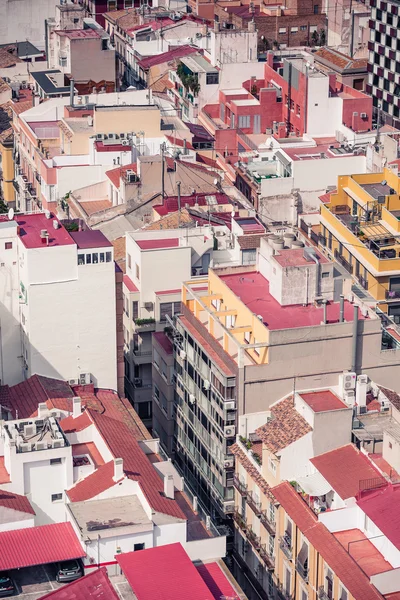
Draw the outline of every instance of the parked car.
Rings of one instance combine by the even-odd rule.
[[[78,560],[68,560],[70,561],[61,562],[57,563],[56,568],[57,566],[56,579],[59,582],[70,582],[82,577],[83,574],[81,565]]]
[[[5,571],[0,572],[0,597],[6,597],[14,595],[17,590],[14,582],[9,572]]]

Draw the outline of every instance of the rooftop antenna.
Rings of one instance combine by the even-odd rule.
[[[11,207],[8,211],[8,218],[11,222],[13,220],[14,216],[14,209],[12,208]]]

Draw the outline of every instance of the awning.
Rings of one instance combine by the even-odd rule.
[[[343,190],[343,191],[359,204],[363,207],[364,207],[368,204],[363,200],[354,192],[348,187],[344,187]]]
[[[315,497],[323,496],[332,490],[331,486],[319,472],[313,474],[302,478],[297,478],[297,482],[304,492],[309,495]]]
[[[29,528],[0,532],[0,571],[32,566],[81,558],[86,555],[70,522],[63,522]]]

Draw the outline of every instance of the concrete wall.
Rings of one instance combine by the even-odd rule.
[[[0,37],[1,43],[15,43],[15,41],[23,41],[27,39],[33,44],[41,49],[45,49],[45,19],[55,17],[55,8],[59,1],[55,0],[2,0],[0,3]]]
[[[71,62],[71,72],[76,81],[84,81],[91,80],[98,82],[103,80],[115,82],[115,49],[102,50],[102,41],[99,37],[92,39],[78,39],[70,41],[71,54],[70,58]]]

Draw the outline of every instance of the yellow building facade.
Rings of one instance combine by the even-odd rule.
[[[324,247],[327,254],[334,257],[355,279],[377,303],[382,311],[395,315],[400,314],[400,177],[390,169],[385,168],[383,172],[338,177],[338,190],[329,195],[329,202],[321,205],[321,216],[320,245]]]
[[[15,170],[14,162],[13,141],[12,130],[8,130],[1,135],[0,136],[0,151],[2,175],[2,193],[4,202],[11,207],[15,207],[15,190],[13,181],[14,179],[14,168]]]

